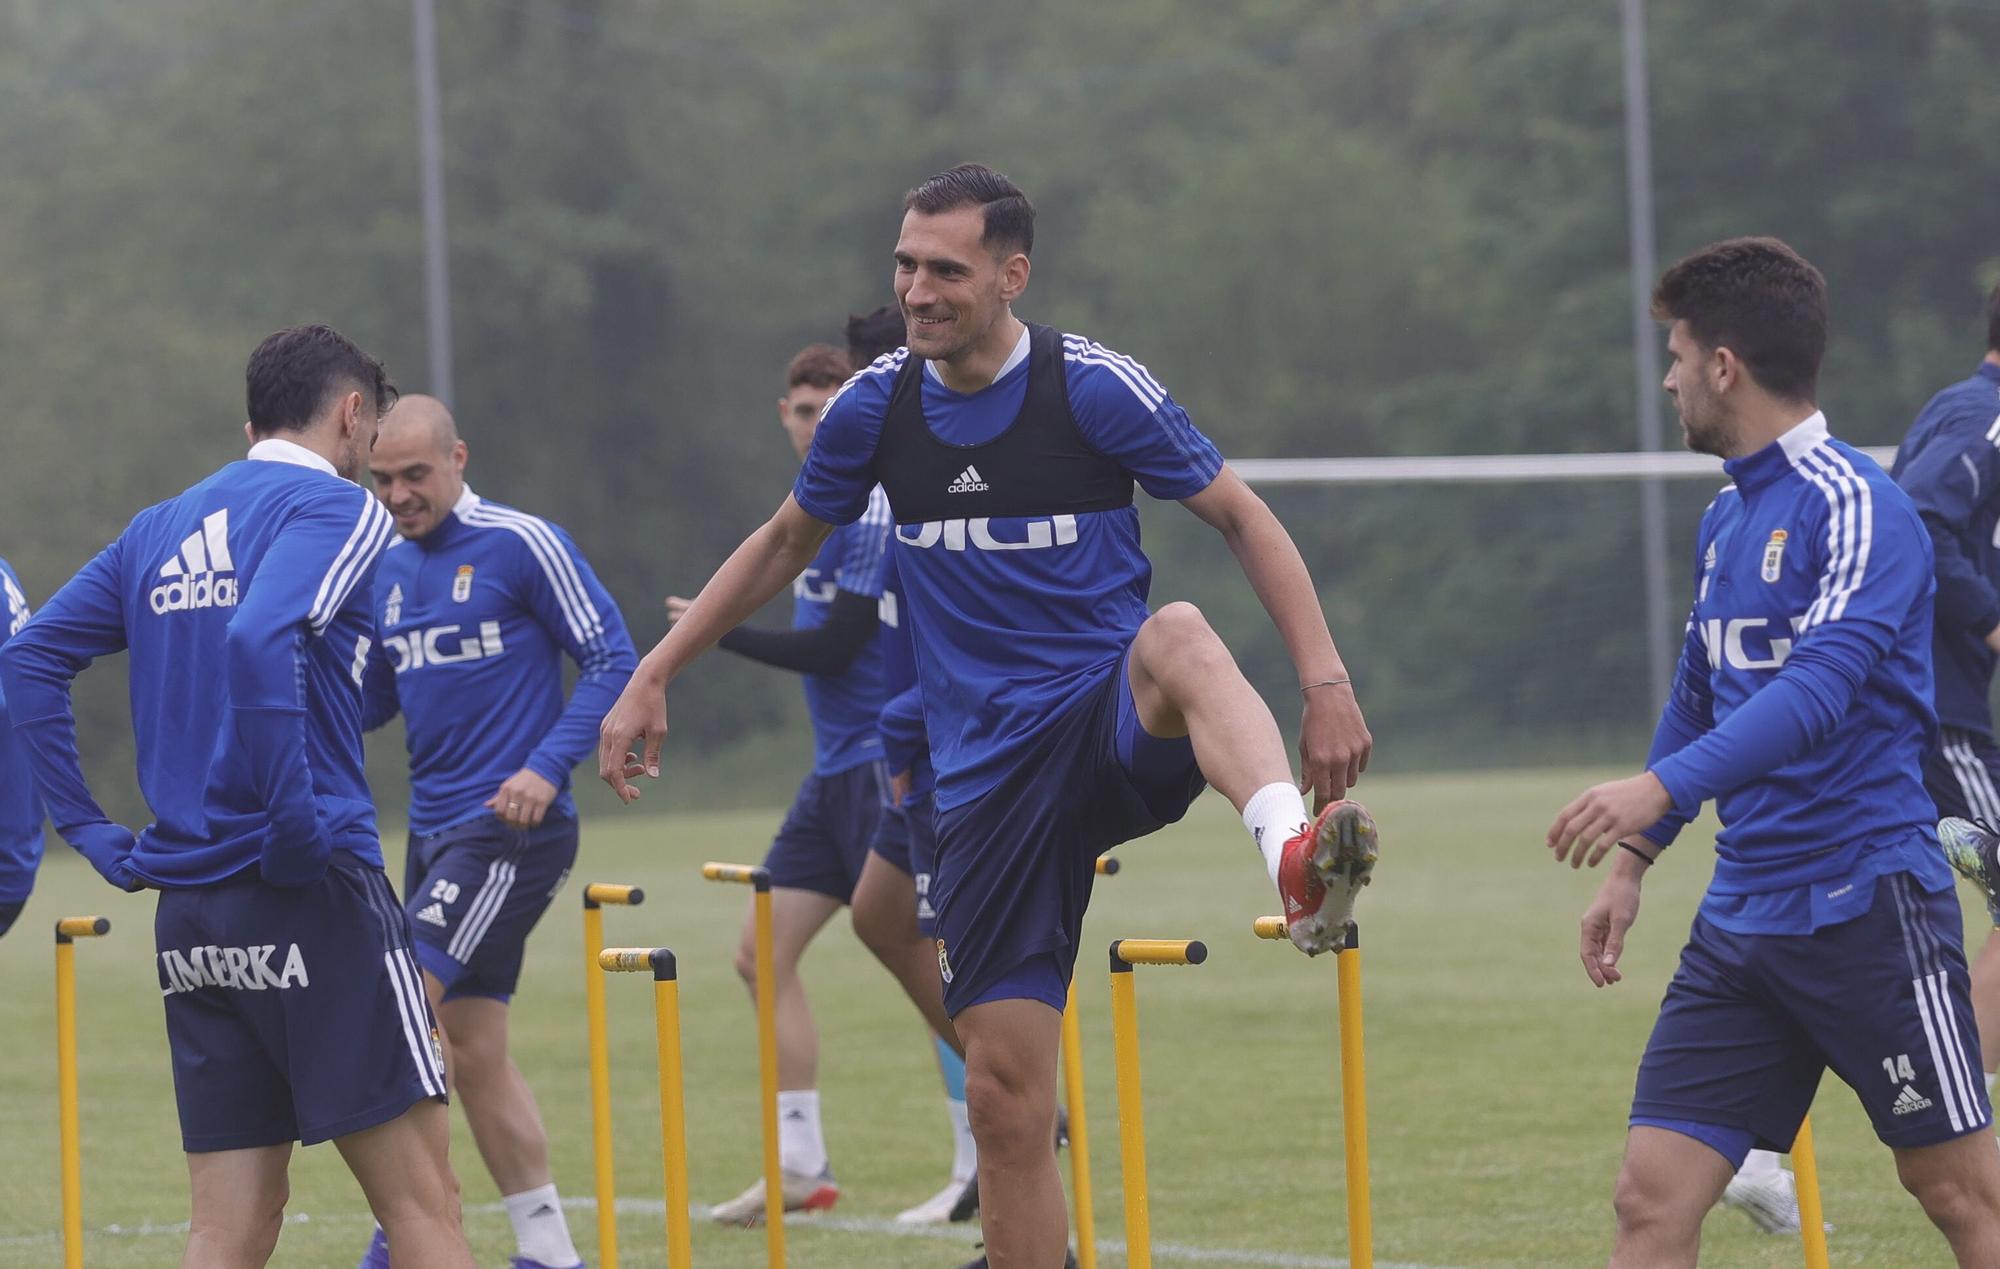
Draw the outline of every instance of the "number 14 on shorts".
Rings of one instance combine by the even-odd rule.
[[[1890,1083],[1895,1084],[1913,1081],[1916,1077],[1909,1055],[1906,1053],[1884,1058],[1881,1064]]]

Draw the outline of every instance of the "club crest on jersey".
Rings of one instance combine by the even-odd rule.
[[[1779,580],[1785,546],[1788,539],[1788,532],[1782,528],[1773,530],[1767,544],[1762,558],[1761,577],[1765,583],[1774,583]]]
[[[462,603],[469,600],[475,568],[469,564],[459,565],[454,578],[451,595],[454,602]]]
[[[399,584],[392,584],[392,588],[386,599],[383,620],[384,626],[393,626],[399,623],[403,604],[403,593]]]
[[[942,981],[946,984],[950,984],[953,980],[953,974],[949,964],[946,942],[942,939],[936,939],[939,969]]]

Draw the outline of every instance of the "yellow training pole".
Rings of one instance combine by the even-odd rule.
[[[784,1201],[779,1151],[777,1101],[777,1060],[771,883],[768,871],[761,867],[711,862],[703,865],[703,876],[710,881],[752,885],[755,953],[756,1003],[760,1062],[768,1264],[773,1269],[782,1269],[785,1263],[783,1223]]]
[[[1072,977],[1062,1021],[1061,1048],[1071,1159],[1079,1269],[1096,1269],[1093,1203],[1079,1016],[1075,981]],[[1117,858],[1107,855],[1096,858],[1094,867],[1097,875],[1117,875],[1122,865]]]
[[[603,982],[598,969],[603,942],[602,904],[633,906],[643,903],[644,891],[636,886],[594,882],[583,887],[583,923],[589,1064],[597,1221],[599,1240],[599,1262],[603,1269],[618,1269],[614,1171],[606,1009]]]
[[[605,972],[651,971],[654,976],[658,1054],[666,1232],[669,1269],[691,1269],[690,1199],[687,1170],[683,1080],[676,957],[669,948],[603,950],[598,962]]]
[[[1830,1262],[1811,1125],[1809,1116],[1802,1121],[1791,1154],[1795,1177],[1805,1263],[1808,1269],[1828,1269]]]
[[[83,1269],[82,1189],[75,1011],[74,939],[105,935],[111,926],[104,917],[69,917],[55,924],[55,972],[59,1097],[59,1143],[64,1254],[64,1269]]]
[[[1343,946],[1336,955],[1346,1177],[1350,1256],[1352,1269],[1372,1269],[1372,1219],[1365,1082],[1361,964],[1357,925],[1349,921]]]
[[[1131,970],[1135,964],[1192,965],[1206,961],[1206,946],[1198,941],[1146,939],[1115,940],[1110,947],[1111,991],[1114,1047],[1128,1269],[1151,1269],[1150,1238],[1136,996]]]
[[[1336,955],[1349,1247],[1349,1258],[1352,1269],[1372,1269],[1372,1207],[1369,1183],[1360,951],[1357,926],[1349,921],[1341,949]],[[1258,938],[1279,941],[1288,940],[1285,921],[1280,915],[1257,918],[1253,928]]]

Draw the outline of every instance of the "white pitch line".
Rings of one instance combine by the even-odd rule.
[[[1346,1258],[1250,1249],[1155,1243],[1152,1250],[1157,1259],[1181,1263],[1252,1266],[1264,1269],[1350,1269]],[[978,1239],[977,1227],[908,1225],[886,1220],[815,1215],[786,1217],[787,1226],[949,1242],[971,1247]],[[186,1221],[174,1223],[113,1224],[90,1232],[94,1237],[137,1238],[184,1235],[190,1227]],[[284,1218],[285,1225],[330,1224],[372,1225],[372,1217],[364,1213],[313,1214],[292,1212]],[[621,1196],[616,1203],[618,1212],[659,1217],[665,1212],[664,1200]],[[0,1246],[24,1246],[57,1243],[59,1235],[53,1232],[0,1236]],[[1447,1269],[1451,1267],[1420,1263],[1376,1260],[1377,1269]],[[466,1215],[499,1215],[505,1212],[504,1204],[490,1203],[463,1208]],[[1096,1245],[1101,1252],[1123,1255],[1127,1246],[1123,1240],[1099,1239]],[[573,1196],[562,1201],[565,1208],[595,1210],[595,1198]],[[708,1208],[698,1205],[690,1210],[697,1220],[706,1219]]]

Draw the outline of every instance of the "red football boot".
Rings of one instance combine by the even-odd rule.
[[[1314,820],[1283,845],[1277,883],[1291,941],[1310,956],[1342,949],[1358,891],[1370,882],[1379,851],[1377,828],[1365,808],[1355,801],[1342,800],[1329,804]]]

